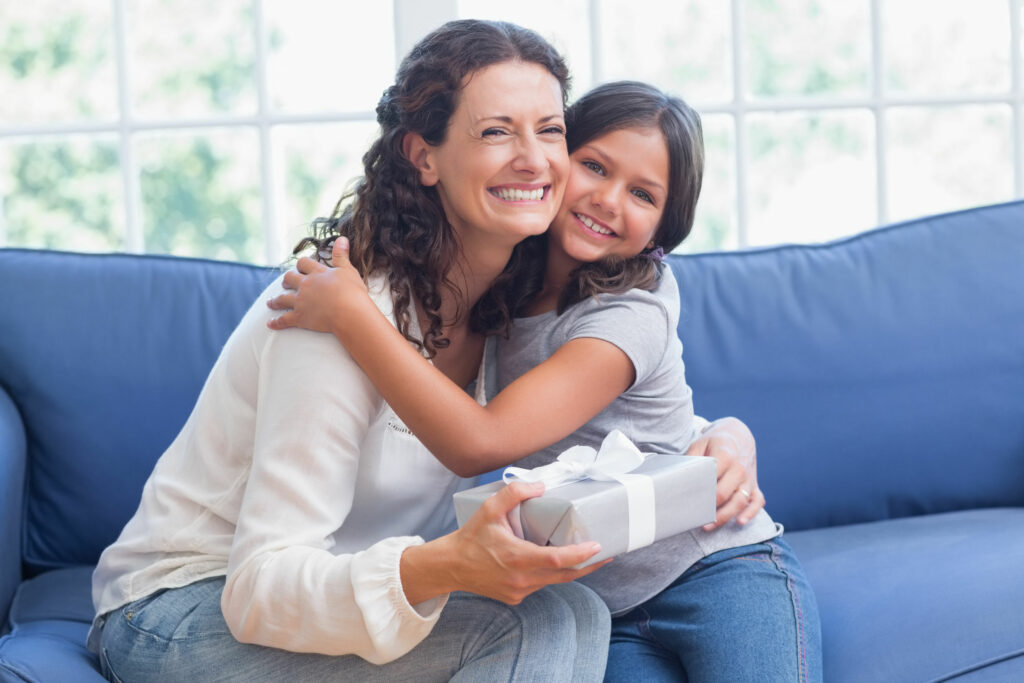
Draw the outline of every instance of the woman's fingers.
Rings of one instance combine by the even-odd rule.
[[[751,483],[752,489],[746,489],[750,492],[750,496],[745,507],[739,515],[737,519],[740,524],[746,524],[756,516],[765,505],[766,501],[762,491],[753,483]]]
[[[510,604],[516,604],[533,592],[547,585],[571,581],[592,572],[606,564],[608,560],[580,569],[575,568],[601,551],[600,545],[595,542],[587,542],[564,547],[540,546],[512,535],[508,515],[523,501],[541,495],[544,489],[543,485],[515,483],[505,487],[486,501],[467,523],[457,533],[461,540],[461,549],[458,554],[466,562],[462,571],[464,588]]]

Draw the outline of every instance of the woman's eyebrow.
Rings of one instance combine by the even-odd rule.
[[[477,120],[478,124],[480,122],[492,120],[508,124],[512,124],[515,120],[511,117],[506,115],[493,115],[491,116],[484,116]],[[543,117],[538,120],[538,123],[546,123],[555,120],[561,121],[563,118],[563,114],[552,114],[547,116]]]

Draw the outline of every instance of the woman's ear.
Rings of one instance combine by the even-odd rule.
[[[433,158],[433,147],[426,142],[421,134],[410,132],[403,137],[402,150],[404,155],[419,172],[421,184],[429,187],[437,184],[439,180]]]

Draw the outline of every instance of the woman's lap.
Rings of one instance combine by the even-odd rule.
[[[614,619],[606,680],[739,681],[749,680],[820,681],[822,676],[820,624],[815,599],[797,559],[784,540],[778,540],[717,552],[698,562],[666,590],[624,616]]]
[[[601,680],[610,621],[603,604],[592,592],[579,585],[552,586],[535,593],[515,607],[467,593],[453,593],[430,635],[407,655],[379,667],[353,655],[337,656],[298,653],[236,641],[229,631],[219,608],[224,578],[204,580],[183,588],[160,592],[110,613],[103,631],[101,660],[109,680],[132,681],[294,680],[471,681],[526,680],[551,673],[558,679]]]

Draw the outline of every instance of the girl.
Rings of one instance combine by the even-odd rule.
[[[623,430],[644,452],[700,452],[708,423],[695,418],[675,333],[679,310],[678,289],[660,256],[684,240],[692,225],[703,169],[703,146],[698,115],[681,101],[644,84],[627,82],[602,85],[581,98],[566,114],[571,171],[563,202],[546,236],[531,246],[545,245],[543,277],[519,282],[520,298],[511,300],[518,316],[507,339],[495,339],[497,394],[485,407],[470,403],[420,356],[405,347],[365,297],[362,281],[346,261],[344,240],[335,243],[333,270],[306,258],[285,279],[286,288],[299,290],[268,302],[274,309],[292,309],[268,324],[275,329],[295,326],[330,331],[346,346],[409,427],[440,460],[463,475],[489,470],[525,456],[523,466],[543,465],[571,444],[596,446],[613,427]],[[755,476],[720,447],[717,522],[628,554],[582,580],[604,598],[615,618],[607,675],[611,680],[817,680],[821,678],[820,633],[813,595],[793,554],[765,510]],[[488,134],[499,137],[509,134],[498,124]],[[727,423],[724,427],[742,435],[742,425]]]
[[[596,552],[593,544],[541,549],[511,536],[504,514],[522,499],[541,493],[536,488],[514,487],[455,533],[449,496],[463,484],[402,429],[369,380],[331,338],[302,331],[273,335],[265,326],[270,313],[262,301],[282,290],[276,281],[250,309],[224,347],[184,428],[157,463],[144,488],[138,510],[100,560],[92,579],[96,615],[89,641],[109,680],[479,680],[600,679],[604,667],[609,621],[606,607],[589,589],[570,582],[584,573],[570,568]],[[422,40],[405,59],[377,111],[383,132],[365,157],[366,174],[351,211],[335,225],[351,238],[353,258],[366,265],[376,307],[407,336],[435,354],[446,375],[464,385],[475,375],[480,351],[466,316],[452,324],[449,310],[470,310],[499,282],[518,242],[547,228],[559,204],[567,171],[563,113],[568,71],[555,50],[536,34],[510,24],[463,21],[447,24]],[[490,145],[479,134],[493,118],[516,135],[516,144]],[[425,187],[408,158],[424,159],[428,144],[432,187]],[[530,201],[498,200],[510,188],[530,187]]]

